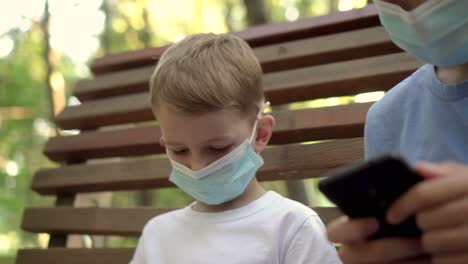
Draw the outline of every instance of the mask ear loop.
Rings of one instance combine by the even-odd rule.
[[[261,119],[264,110],[271,105],[269,101],[268,101],[264,103],[264,104],[257,114],[252,133],[250,137],[249,141],[251,144],[256,134],[256,132],[259,120]]]

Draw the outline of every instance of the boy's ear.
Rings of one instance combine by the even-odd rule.
[[[275,120],[273,116],[271,115],[265,115],[259,120],[258,125],[257,132],[255,137],[253,146],[255,151],[259,153],[263,151],[267,145],[272,135],[273,129],[275,125]]]

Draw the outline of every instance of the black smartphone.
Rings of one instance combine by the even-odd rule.
[[[421,230],[417,227],[414,216],[409,218],[399,225],[390,225],[385,219],[386,212],[396,199],[404,193],[414,185],[423,180],[423,178],[411,169],[404,160],[396,156],[382,156],[382,157],[353,164],[340,169],[326,176],[324,180],[320,181],[318,186],[320,191],[334,203],[339,207],[342,212],[351,218],[376,217],[380,224],[380,230],[368,239],[373,239],[385,237],[406,237],[417,236],[421,234]]]

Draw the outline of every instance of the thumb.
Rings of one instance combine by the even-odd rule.
[[[415,164],[414,169],[416,173],[417,173],[426,179],[431,179],[443,177],[443,176],[447,174],[445,173],[441,165],[439,164],[432,163],[428,162],[419,162]]]

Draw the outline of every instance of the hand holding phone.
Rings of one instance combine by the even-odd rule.
[[[400,158],[392,156],[384,156],[376,159],[360,162],[346,167],[332,173],[319,183],[319,189],[323,193],[347,215],[352,218],[374,217],[378,219],[380,226],[380,230],[369,238],[372,239],[386,237],[400,237],[417,236],[421,234],[420,230],[417,226],[414,217],[411,217],[399,225],[389,225],[385,219],[386,212],[397,198],[399,197],[414,185],[423,180],[421,176],[416,173]]]

